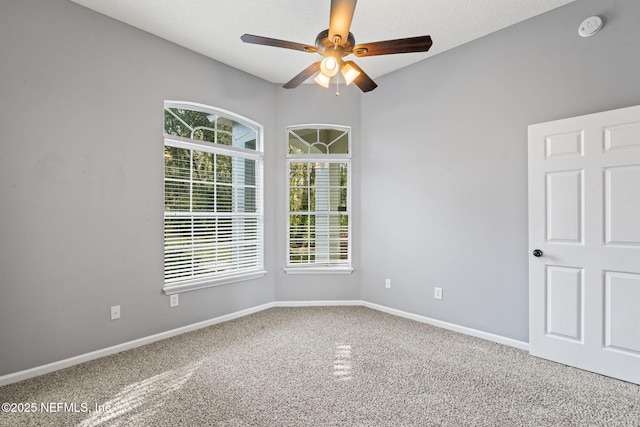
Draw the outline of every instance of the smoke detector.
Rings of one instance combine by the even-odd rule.
[[[590,37],[596,34],[603,26],[603,20],[598,16],[591,16],[593,17],[586,18],[580,25],[578,29],[578,34],[582,37]]]

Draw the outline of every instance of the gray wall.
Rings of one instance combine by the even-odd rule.
[[[274,293],[274,251],[266,250],[267,278],[180,294],[180,307],[170,309],[168,296],[163,295],[163,159],[162,155],[163,103],[164,99],[195,101],[236,112],[264,125],[266,152],[266,223],[274,223],[274,187],[282,179],[274,170],[274,140],[282,137],[274,133],[275,86],[64,0],[38,1],[2,1],[0,17],[0,185],[0,375],[40,365],[273,301]],[[110,322],[109,307],[120,304],[122,319]],[[274,241],[274,227],[265,227],[267,242]]]
[[[361,249],[362,299],[406,311],[528,342],[527,126],[535,123],[640,104],[640,26],[640,1],[579,0],[574,3],[493,34],[379,79],[379,88],[362,98]],[[590,15],[605,15],[608,24],[595,37],[584,39],[576,34],[579,23]],[[444,287],[444,300],[433,299],[433,286]],[[384,278],[392,278],[392,289],[384,289]]]

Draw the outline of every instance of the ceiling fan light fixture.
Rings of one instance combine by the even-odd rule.
[[[347,85],[353,83],[363,92],[373,91],[378,86],[355,62],[349,61],[345,62],[343,58],[351,53],[357,56],[374,56],[428,51],[432,45],[431,37],[427,35],[374,42],[356,45],[355,38],[350,30],[357,0],[331,0],[329,27],[317,34],[315,41],[315,46],[301,43],[250,34],[242,34],[241,39],[244,43],[248,43],[300,51],[310,53],[316,53],[324,57],[310,65],[287,82],[283,84],[283,88],[292,89],[297,87],[313,76],[316,83],[326,88],[330,86],[332,78],[336,76],[336,89],[339,85],[338,71],[341,71]]]
[[[314,79],[315,82],[319,85],[325,88],[329,88],[329,86],[331,78],[321,72],[317,74],[317,75]]]
[[[337,60],[331,56],[328,56],[323,59],[320,65],[321,73],[328,77],[332,77],[337,74],[339,70],[339,66]]]
[[[349,64],[346,64],[342,67],[341,72],[345,80],[346,85],[350,85],[360,74],[361,73]]]

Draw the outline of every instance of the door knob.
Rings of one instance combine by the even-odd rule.
[[[534,249],[532,252],[533,256],[537,257],[541,257],[543,254],[542,250],[538,249]]]

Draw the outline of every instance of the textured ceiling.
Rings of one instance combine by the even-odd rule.
[[[317,54],[242,43],[239,36],[248,33],[313,45],[317,34],[329,26],[330,0],[269,0],[71,0],[74,2],[273,83],[284,83],[319,58]],[[351,28],[357,43],[362,43],[431,34],[434,44],[429,52],[358,58],[357,62],[368,75],[375,78],[568,3],[576,0],[362,0],[357,4]]]

